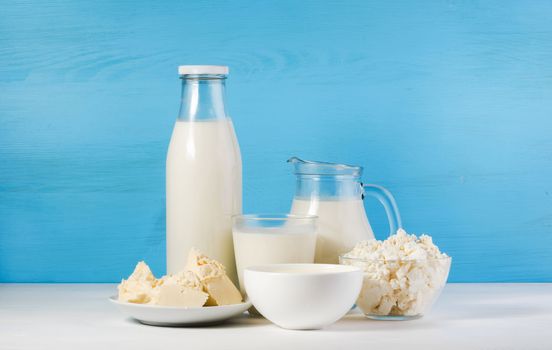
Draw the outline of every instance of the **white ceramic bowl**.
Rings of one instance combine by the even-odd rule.
[[[244,283],[247,294],[256,309],[266,318],[280,327],[290,329],[318,329],[331,324],[343,317],[351,308],[359,294],[362,283],[362,273],[360,269],[354,266],[321,264],[272,264],[246,268],[244,272]]]

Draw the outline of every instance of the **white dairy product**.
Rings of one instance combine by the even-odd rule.
[[[193,247],[188,256],[187,269],[174,274],[164,276],[157,280],[145,262],[139,262],[134,271],[127,280],[123,279],[118,288],[118,300],[133,303],[169,306],[196,307],[233,304],[242,302],[241,294],[225,273],[225,267],[219,262],[204,255]]]
[[[179,273],[175,275],[164,276],[160,279],[156,279],[145,262],[141,261],[137,265],[134,271],[126,281],[124,278],[118,287],[118,300],[132,303],[171,306],[194,307],[200,307],[204,305],[208,299],[209,295],[203,291],[203,287],[196,275],[188,271]]]
[[[317,230],[317,238],[315,260],[316,263],[322,263],[337,264],[339,261],[339,255],[346,253],[354,247],[357,242],[375,237],[366,216],[362,199],[341,199],[337,200],[325,199],[316,199],[312,200],[308,199],[294,198],[291,209],[291,213],[297,215],[318,215]]]
[[[225,267],[219,262],[208,257],[193,247],[189,253],[187,261],[186,270],[195,274],[201,283],[204,291],[208,293],[209,297],[206,303],[207,306],[226,305],[240,303],[242,300],[242,296],[236,287],[225,273]]]
[[[450,258],[439,250],[432,242],[432,238],[423,234],[419,238],[414,235],[408,235],[404,230],[400,229],[396,233],[384,241],[369,240],[360,242],[349,252],[344,257],[341,263],[357,266],[364,270],[363,286],[356,304],[368,315],[402,315],[413,316],[422,314],[435,299],[446,283],[450,266]]]
[[[275,228],[271,233],[269,229],[263,228],[261,232],[255,232],[253,228],[246,232],[239,231],[234,228],[233,234],[237,268],[241,292],[245,293],[243,278],[243,270],[248,267],[258,265],[280,263],[313,263],[316,241],[316,234],[313,232],[299,232],[285,228]]]
[[[205,121],[176,121],[167,156],[166,178],[167,208],[167,270],[169,274],[178,272],[185,268],[187,257],[186,253],[193,247],[197,247],[208,255],[220,261],[225,265],[229,276],[236,282],[234,255],[231,228],[231,216],[241,213],[242,172],[240,151],[231,120],[225,118]]]
[[[157,281],[146,263],[140,260],[137,264],[133,272],[127,280],[122,280],[118,287],[118,300],[135,303],[150,303],[152,291],[157,283]]]
[[[152,296],[152,304],[163,306],[195,307],[203,307],[208,299],[208,294],[200,290],[183,287],[177,284],[166,284],[155,289],[156,293]]]
[[[164,276],[157,281],[155,288],[152,290],[150,303],[153,304],[167,306],[175,306],[200,307],[204,305],[208,299],[209,295],[203,291],[203,287],[198,277],[193,273],[189,271],[183,271],[176,274]]]

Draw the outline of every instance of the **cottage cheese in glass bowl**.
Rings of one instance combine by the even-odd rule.
[[[340,257],[340,264],[357,266],[362,269],[364,273],[362,289],[356,303],[368,318],[388,320],[404,320],[418,318],[427,313],[439,295],[446,283],[452,259],[446,254],[441,252],[428,235],[415,236],[407,234],[403,229],[399,229],[396,234],[392,235],[384,241],[370,240],[360,242],[349,252]]]

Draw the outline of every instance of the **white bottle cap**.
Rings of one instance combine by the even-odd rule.
[[[182,65],[178,67],[178,71],[179,75],[202,74],[207,74],[226,75],[230,72],[228,66],[206,65]]]

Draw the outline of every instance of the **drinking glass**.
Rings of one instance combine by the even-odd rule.
[[[233,233],[234,249],[241,293],[245,295],[245,290],[243,280],[243,270],[248,267],[266,264],[285,263],[313,263],[316,246],[316,227],[317,217],[310,215],[304,216],[285,214],[258,214],[254,215],[234,215],[233,220]]]

